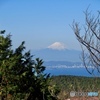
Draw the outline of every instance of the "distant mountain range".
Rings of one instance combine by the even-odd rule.
[[[75,50],[63,49],[65,50],[56,50],[48,48],[44,49],[38,50],[35,51],[32,51],[32,55],[33,54],[35,58],[38,57],[42,59],[44,60],[42,61],[61,61],[74,62],[81,62],[80,58],[81,56],[81,51]]]
[[[45,73],[51,73],[51,75],[69,75],[84,76],[90,76],[90,75],[86,70],[84,66],[82,65],[82,61],[80,59],[81,55],[81,51],[75,50],[63,49],[65,50],[57,50],[49,48],[45,48],[47,49],[36,50],[38,51],[34,51],[30,52],[34,55],[34,58],[40,57],[39,58],[43,59],[44,63],[42,64],[47,67],[46,68]]]
[[[62,61],[44,61],[44,65],[47,66],[72,66],[70,67],[75,66],[79,66],[83,63],[79,62],[74,62]]]

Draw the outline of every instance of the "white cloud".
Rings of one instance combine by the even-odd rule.
[[[57,50],[62,50],[66,49],[66,47],[63,43],[59,42],[56,42],[47,47],[49,48]]]

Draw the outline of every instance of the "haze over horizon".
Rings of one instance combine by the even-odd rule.
[[[85,19],[83,11],[85,11],[90,4],[89,10],[92,11],[93,14],[97,14],[97,11],[100,10],[100,1],[98,0],[29,0],[31,1],[25,0],[1,0],[0,3],[0,29],[3,30],[3,29],[6,30],[6,34],[7,34],[11,33],[12,37],[12,43],[14,48],[15,48],[20,45],[21,41],[25,41],[25,45],[28,51],[29,50],[37,50],[46,48],[59,49],[57,50],[68,49],[72,49],[81,50],[80,46],[70,26],[72,24],[73,20],[80,22],[81,25],[84,25],[85,21]]]

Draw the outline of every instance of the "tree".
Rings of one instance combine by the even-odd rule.
[[[79,23],[75,22],[73,22],[72,27],[73,30],[77,38],[77,39],[81,45],[82,49],[82,59],[85,66],[87,70],[90,74],[93,74],[95,72],[95,68],[100,74],[100,13],[98,10],[98,15],[95,17],[92,13],[88,11],[88,9],[84,12],[85,16],[85,26],[83,26],[83,30],[81,32],[81,29],[79,25]],[[92,70],[90,70],[88,66],[92,66]]]
[[[23,41],[20,46],[13,50],[12,47],[11,35],[4,36],[5,31],[4,30],[0,32],[1,33],[0,36],[0,100],[23,100],[21,99],[28,100],[55,100],[55,99],[50,93],[48,89],[49,84],[48,83],[50,79],[49,74],[44,74],[43,71],[45,70],[45,66],[43,66],[43,61],[37,57],[34,61],[32,57],[33,57],[30,53],[30,51],[26,52],[24,51],[25,49],[25,45],[24,47],[25,42]]]

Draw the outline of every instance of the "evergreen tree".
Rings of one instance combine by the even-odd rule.
[[[24,51],[25,49],[25,45],[24,47],[25,42],[22,42],[21,45],[14,50],[12,48],[12,42],[10,38],[11,38],[11,35],[4,36],[5,31],[1,31],[0,38],[0,100],[35,100],[55,100],[55,99],[50,93],[48,89],[49,84],[48,83],[50,79],[49,75],[48,74],[44,74],[43,71],[45,70],[45,66],[43,66],[43,62],[42,60],[38,58],[35,60],[32,59],[33,56],[30,53],[30,51],[26,52]]]

